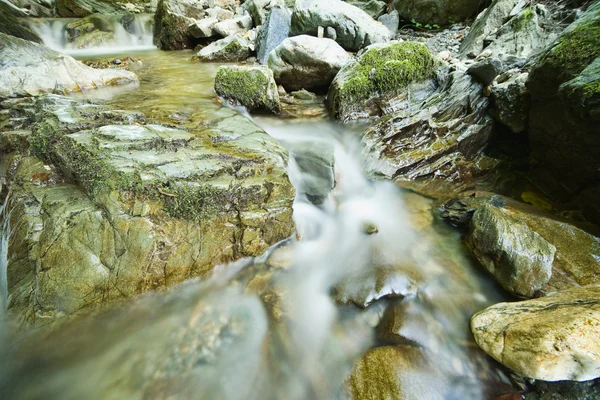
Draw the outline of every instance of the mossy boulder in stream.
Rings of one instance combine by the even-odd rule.
[[[262,66],[245,67],[235,66],[225,66],[218,69],[215,79],[215,90],[218,95],[233,102],[244,106],[250,111],[259,110],[270,111],[277,114],[280,110],[280,100],[273,74],[269,68]]]
[[[84,18],[68,23],[65,27],[67,34],[67,41],[74,44],[78,48],[96,47],[102,45],[113,43],[115,41],[114,24],[109,17],[99,14],[93,14]]]
[[[531,109],[529,117],[529,138],[532,151],[531,160],[533,169],[532,178],[546,193],[570,207],[580,209],[588,218],[600,223],[600,160],[597,156],[600,149],[600,135],[598,135],[598,124],[600,120],[600,77],[599,73],[600,45],[600,1],[595,1],[541,56],[532,70],[527,85],[531,98]]]
[[[270,246],[290,236],[294,229],[291,207],[295,193],[286,173],[287,151],[248,119],[228,108],[221,108],[200,129],[188,131],[148,123],[142,114],[123,111],[112,111],[101,105],[57,96],[42,96],[37,98],[5,101],[1,106],[12,111],[3,115],[3,135],[17,130],[29,136],[30,151],[35,157],[16,152],[17,145],[2,147],[2,176],[6,177],[12,193],[7,206],[13,233],[9,239],[8,286],[12,298],[9,311],[30,323],[43,324],[59,317],[82,313],[125,300],[141,292],[164,289],[192,277],[207,275],[215,265],[262,253]]]
[[[377,115],[381,112],[376,105],[378,98],[385,98],[397,95],[411,84],[428,80],[435,75],[436,62],[425,45],[415,42],[403,42],[381,45],[374,45],[369,48],[360,56],[356,62],[350,63],[343,67],[332,82],[328,95],[328,107],[336,118],[345,121],[358,118]]]

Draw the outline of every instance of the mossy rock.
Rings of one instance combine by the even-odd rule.
[[[20,21],[13,8],[0,1],[0,33],[3,33],[37,43],[42,43],[41,38],[27,27],[27,25]]]
[[[67,41],[72,42],[76,41],[76,39],[83,35],[97,31],[106,32],[113,32],[114,25],[110,19],[100,14],[93,14],[69,23],[65,27],[67,34]]]
[[[341,120],[354,119],[364,113],[363,109],[365,104],[374,98],[381,97],[389,97],[397,94],[413,83],[424,81],[434,77],[436,65],[435,60],[425,45],[415,42],[404,42],[382,45],[374,45],[369,48],[354,62],[348,64],[340,70],[329,89],[328,98],[328,107],[335,117]]]
[[[117,15],[123,13],[116,3],[110,0],[56,0],[56,9],[58,16],[62,17],[77,18],[82,18],[95,13],[106,15]]]
[[[273,74],[271,70],[264,66],[249,67],[229,66],[225,66],[220,68],[217,72],[215,80],[215,90],[218,95],[246,107],[250,111],[261,110],[279,113],[280,109],[280,100]]]

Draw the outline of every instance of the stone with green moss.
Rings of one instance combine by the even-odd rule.
[[[381,45],[375,45],[369,48],[354,62],[348,64],[340,70],[330,87],[328,95],[328,107],[335,117],[344,121],[368,116],[368,110],[365,104],[379,98],[385,98],[395,96],[406,90],[411,84],[425,81],[433,78],[435,74],[436,62],[430,52],[425,45],[415,42],[404,42]]]
[[[218,69],[215,79],[215,90],[218,95],[224,98],[232,101],[245,107],[250,111],[261,110],[279,113],[280,109],[280,100],[273,74],[271,70],[265,66],[253,66],[249,67],[235,66],[225,66]]]
[[[193,36],[190,33],[189,28],[198,19],[204,18],[204,8],[205,2],[202,0],[159,0],[157,6],[154,18],[154,24],[153,39],[154,43],[159,49],[166,50],[180,50],[194,47],[195,43]]]
[[[205,47],[200,50],[197,55],[200,61],[207,61],[214,62],[218,61],[223,62],[233,62],[246,60],[250,55],[254,48],[254,44],[245,36],[242,34],[236,34],[216,41]]]
[[[98,14],[92,14],[84,18],[68,23],[65,27],[67,41],[74,44],[78,48],[96,47],[109,44],[115,42],[115,37],[113,29],[115,21],[111,21],[110,16],[106,16]]]

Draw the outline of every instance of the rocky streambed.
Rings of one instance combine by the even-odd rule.
[[[598,397],[600,312],[598,305],[600,244],[596,205],[595,136],[599,3],[493,1],[484,5],[473,2],[354,2],[303,0],[293,2],[160,0],[157,5],[94,2],[58,2],[50,15],[73,19],[29,22],[31,30],[3,22],[0,37],[0,217],[0,393],[7,398],[384,399],[581,399]],[[7,8],[4,19],[46,12],[43,4],[1,5]],[[147,50],[147,34],[153,30],[157,47],[174,51]],[[153,21],[130,14],[156,11]],[[56,50],[72,52],[84,64]],[[476,19],[455,23],[480,11]],[[42,39],[55,50],[33,43]]]

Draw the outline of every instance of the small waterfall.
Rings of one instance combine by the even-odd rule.
[[[69,40],[67,25],[78,20],[71,18],[59,18],[29,19],[28,23],[31,29],[41,37],[45,46],[64,53],[71,54],[107,54],[128,51],[147,50],[155,48],[153,44],[153,14],[141,14],[139,15],[111,16],[101,16],[112,24],[109,30],[113,35],[112,40],[107,36],[108,41],[101,41],[97,44],[89,45]]]

